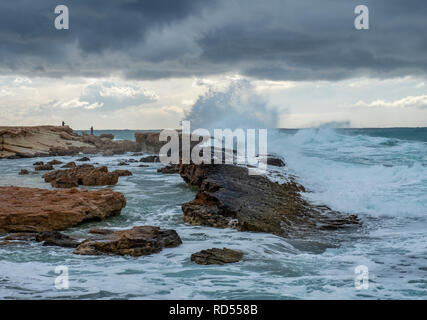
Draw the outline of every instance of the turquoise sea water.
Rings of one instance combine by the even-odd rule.
[[[135,175],[122,178],[113,189],[125,193],[128,203],[121,216],[102,222],[89,223],[70,229],[65,233],[79,235],[95,226],[120,229],[140,225],[154,225],[177,230],[184,243],[179,247],[165,250],[158,254],[138,258],[109,256],[76,256],[68,248],[44,247],[37,243],[0,248],[0,298],[21,299],[63,298],[70,299],[331,299],[427,299],[427,128],[359,129],[315,129],[269,131],[269,151],[282,155],[286,159],[287,169],[310,191],[303,195],[312,202],[325,204],[337,210],[358,215],[362,221],[362,227],[354,231],[332,233],[328,239],[289,240],[264,233],[249,233],[187,225],[182,220],[181,204],[194,198],[197,191],[186,185],[178,175],[162,175],[155,172],[162,164],[152,164],[147,168],[139,168],[137,163],[126,167]],[[18,176],[20,168],[31,168],[36,159],[0,160],[1,185],[11,185],[50,188],[38,175]],[[241,262],[223,266],[199,266],[189,260],[193,252],[213,247],[226,247],[243,251],[245,255]],[[70,286],[67,290],[55,289],[55,266],[65,265],[69,268]],[[355,289],[356,268],[360,264],[369,268],[369,289]],[[114,170],[121,159],[137,158],[129,154],[111,157],[91,156],[92,161],[107,165]],[[134,131],[122,130],[118,131],[95,131],[96,134],[111,132],[119,139],[132,139]],[[61,161],[71,161],[78,157],[62,157]]]

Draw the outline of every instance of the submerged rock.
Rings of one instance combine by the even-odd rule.
[[[9,232],[36,232],[62,230],[87,221],[100,220],[119,215],[121,211],[126,205],[126,200],[123,194],[108,189],[92,191],[75,189],[63,190],[51,190],[31,188],[15,187],[0,187],[0,231]]]
[[[21,169],[19,173],[19,175],[28,175],[29,173],[29,171],[25,169]]]
[[[119,177],[126,176],[131,176],[133,175],[131,171],[127,170],[115,170],[114,173],[117,173]]]
[[[35,240],[38,242],[43,242],[44,247],[45,246],[57,246],[71,248],[75,248],[81,243],[75,239],[61,233],[57,231],[44,231],[46,232],[41,232],[36,235]]]
[[[128,230],[113,231],[107,230],[103,233],[100,229],[92,230],[92,233],[99,235],[92,239],[88,239],[82,242],[77,248],[74,253],[84,255],[97,255],[108,254],[138,256],[151,254],[160,252],[164,248],[170,248],[179,246],[182,242],[175,230],[163,230],[158,227],[148,226],[138,226]]]
[[[211,249],[203,250],[199,252],[195,253],[191,255],[191,261],[196,262],[194,263],[205,265],[216,264],[223,265],[227,263],[234,263],[239,261],[243,258],[243,253],[238,251],[233,250],[226,248],[221,249],[217,248],[213,248]]]
[[[157,171],[158,173],[169,174],[175,174],[179,173],[179,167],[176,165],[169,165],[159,169]]]
[[[86,157],[83,157],[78,159],[75,161],[82,162],[86,162],[90,161],[90,158]]]
[[[73,168],[77,167],[76,163],[74,162],[68,162],[68,163],[62,166],[61,168]]]
[[[35,170],[38,171],[47,171],[52,170],[54,169],[52,165],[53,164],[42,164],[44,165],[39,165],[35,167]]]
[[[53,165],[58,165],[64,163],[58,160],[55,159],[47,163]]]
[[[59,188],[69,188],[76,187],[80,185],[89,186],[96,186],[113,185],[117,184],[119,176],[118,172],[109,172],[106,166],[99,167],[95,167],[87,164],[76,167],[64,170],[58,170],[42,175],[46,182],[51,183],[52,187]]]
[[[150,156],[144,157],[140,159],[140,162],[151,163],[161,162],[160,161],[160,160],[159,156],[152,156],[154,155]]]

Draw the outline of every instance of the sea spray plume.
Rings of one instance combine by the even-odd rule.
[[[255,93],[250,81],[244,79],[232,80],[230,85],[223,91],[211,87],[205,95],[200,96],[188,114],[186,115],[184,120],[190,120],[193,128],[200,128],[215,129],[228,128],[232,129],[237,128],[251,128],[255,129],[262,128],[277,128],[278,112],[273,108],[268,106],[265,100]]]

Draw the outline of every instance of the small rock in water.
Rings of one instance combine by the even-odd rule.
[[[160,252],[164,248],[170,248],[179,246],[182,242],[175,230],[165,230],[152,226],[139,226],[126,230],[114,231],[108,230],[104,233],[99,229],[91,230],[95,234],[100,235],[95,238],[86,240],[81,243],[74,252],[75,254],[86,255],[100,255],[104,254],[127,255],[137,257],[143,255],[147,255]]]
[[[40,165],[35,167],[35,170],[38,171],[47,171],[52,170],[54,169],[52,165],[50,164],[43,164],[45,165]]]
[[[126,166],[130,165],[126,162],[122,161],[123,162],[119,162],[118,165],[119,166]]]
[[[179,167],[176,165],[168,165],[167,167],[161,168],[157,170],[158,173],[169,174],[174,174],[179,173]]]
[[[37,233],[36,238],[35,238],[37,242],[43,242],[44,247],[45,246],[56,246],[72,248],[76,248],[80,243],[75,239],[61,233],[57,231],[48,231],[44,232]]]
[[[76,160],[76,161],[83,162],[90,161],[90,158],[86,157],[82,157],[82,158]]]
[[[128,170],[116,170],[113,172],[117,173],[119,177],[126,176],[132,176],[132,172],[131,172]]]
[[[271,166],[284,167],[285,165],[285,163],[279,158],[277,158],[269,156],[267,159],[267,164]]]
[[[29,171],[25,169],[21,169],[19,173],[19,175],[28,175],[29,173]]]
[[[44,165],[44,162],[42,161],[37,162],[33,163],[33,166],[37,166]]]
[[[213,248],[211,249],[203,250],[199,252],[195,253],[191,255],[191,261],[196,262],[194,263],[205,265],[216,264],[223,265],[227,263],[232,263],[240,261],[243,257],[243,253],[238,251],[233,250],[226,248],[221,249],[217,248]]]
[[[47,163],[53,165],[58,165],[64,163],[60,161],[55,159],[56,160],[53,160]]]
[[[76,163],[74,162],[70,162],[61,167],[62,168],[72,168],[76,167]]]
[[[160,160],[159,156],[146,156],[148,157],[141,158],[140,161],[141,162],[151,163],[160,162]]]

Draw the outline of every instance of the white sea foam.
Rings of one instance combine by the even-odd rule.
[[[311,200],[329,205],[333,208],[344,212],[363,213],[379,216],[383,215],[398,216],[427,216],[427,166],[423,162],[427,148],[427,144],[422,142],[402,142],[389,147],[385,142],[391,139],[365,136],[355,136],[337,133],[332,129],[307,129],[298,131],[295,135],[277,133],[269,138],[269,150],[283,155],[292,173],[296,174],[302,184],[309,188],[311,192],[305,195]]]

